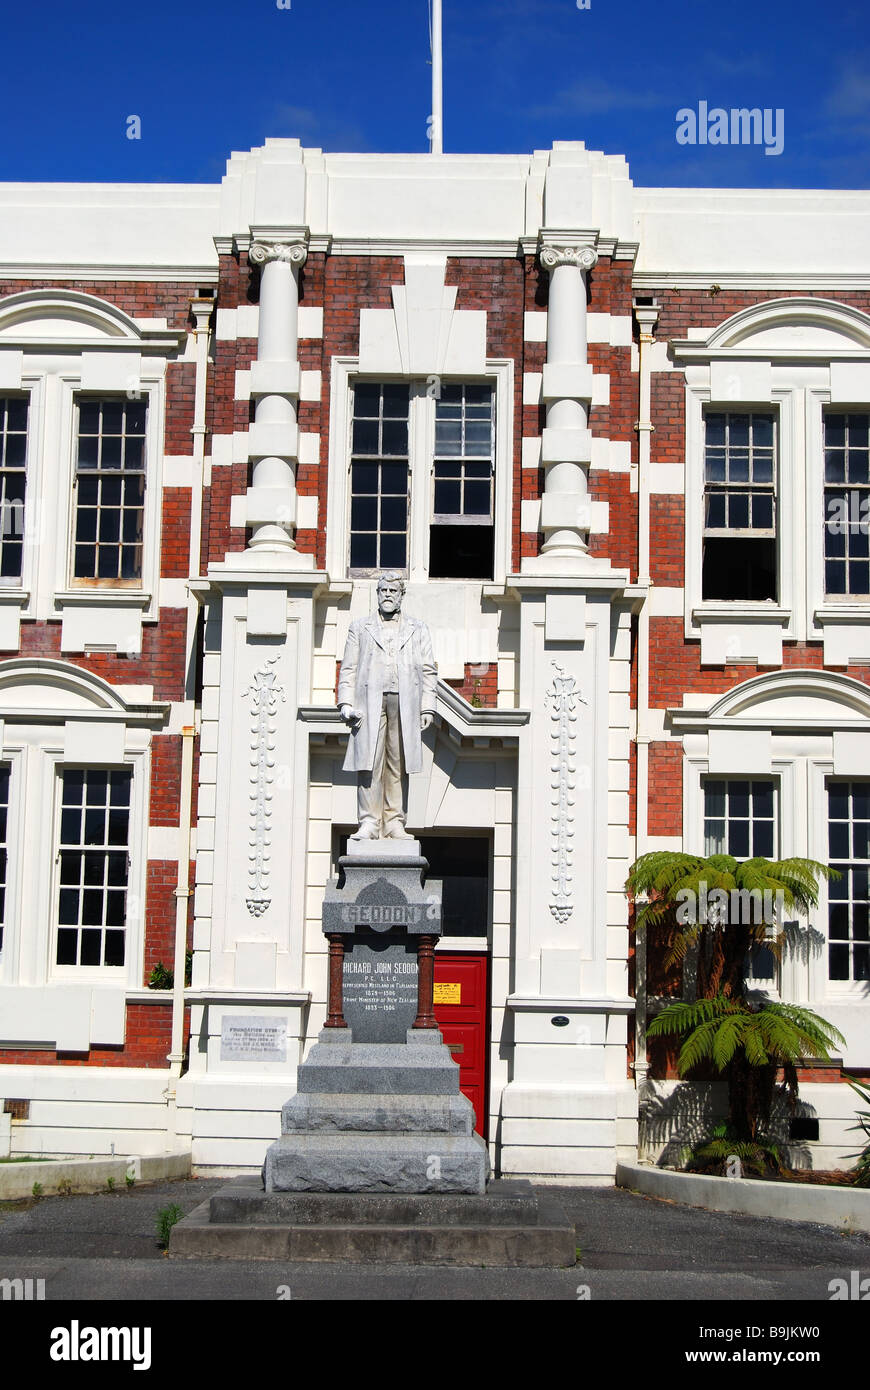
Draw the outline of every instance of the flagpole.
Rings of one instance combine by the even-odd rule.
[[[432,8],[431,15],[432,29],[431,38],[432,60],[432,113],[431,122],[430,153],[437,154],[443,153],[443,87],[442,64],[442,0],[431,0]]]

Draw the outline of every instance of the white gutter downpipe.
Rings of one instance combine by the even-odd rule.
[[[185,650],[185,721],[182,730],[182,760],[179,808],[177,885],[175,890],[176,908],[171,1048],[168,1058],[170,1081],[167,1093],[168,1108],[167,1137],[171,1148],[177,1134],[175,1113],[176,1085],[184,1060],[185,983],[189,900],[191,895],[190,872],[194,745],[196,735],[195,682],[196,639],[200,607],[194,595],[188,593]],[[213,298],[198,298],[191,301],[191,312],[195,321],[194,334],[196,364],[193,435],[193,471],[188,566],[191,579],[200,576],[202,513],[205,466],[206,410],[210,339],[210,322],[214,309]]]
[[[647,590],[638,616],[637,667],[636,753],[636,859],[648,851],[649,752],[650,592],[650,479],[651,437],[654,427],[651,420],[651,371],[649,350],[654,341],[654,332],[661,308],[656,304],[634,303],[634,312],[639,328],[639,410],[636,428],[638,435],[638,586]],[[647,984],[647,936],[642,932],[635,939],[636,993],[634,1074],[641,1113],[648,1080],[648,1062],[646,1038]],[[639,1159],[645,1156],[645,1136],[642,1124],[639,1133]]]

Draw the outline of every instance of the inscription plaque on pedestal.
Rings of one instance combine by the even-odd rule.
[[[405,1043],[408,1028],[412,1027],[417,1013],[418,997],[418,970],[416,944],[408,941],[408,936],[357,934],[345,948],[343,967],[343,1011],[346,1024],[351,1028],[355,1042],[385,1043],[390,1042]]]

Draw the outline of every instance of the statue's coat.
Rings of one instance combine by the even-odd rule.
[[[340,670],[337,702],[340,707],[347,703],[363,713],[362,723],[356,733],[351,733],[343,766],[346,771],[372,771],[387,666],[379,616],[375,614],[351,622]],[[397,649],[400,721],[406,772],[422,771],[421,712],[435,712],[437,675],[429,629],[420,620],[399,614],[394,620],[399,626]]]

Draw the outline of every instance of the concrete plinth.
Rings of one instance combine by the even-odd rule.
[[[171,1258],[280,1259],[284,1261],[526,1267],[572,1267],[575,1262],[575,1232],[555,1197],[536,1193],[528,1182],[492,1182],[485,1195],[397,1195],[325,1193],[263,1193],[255,1178],[231,1182],[172,1229],[169,1248]]]

